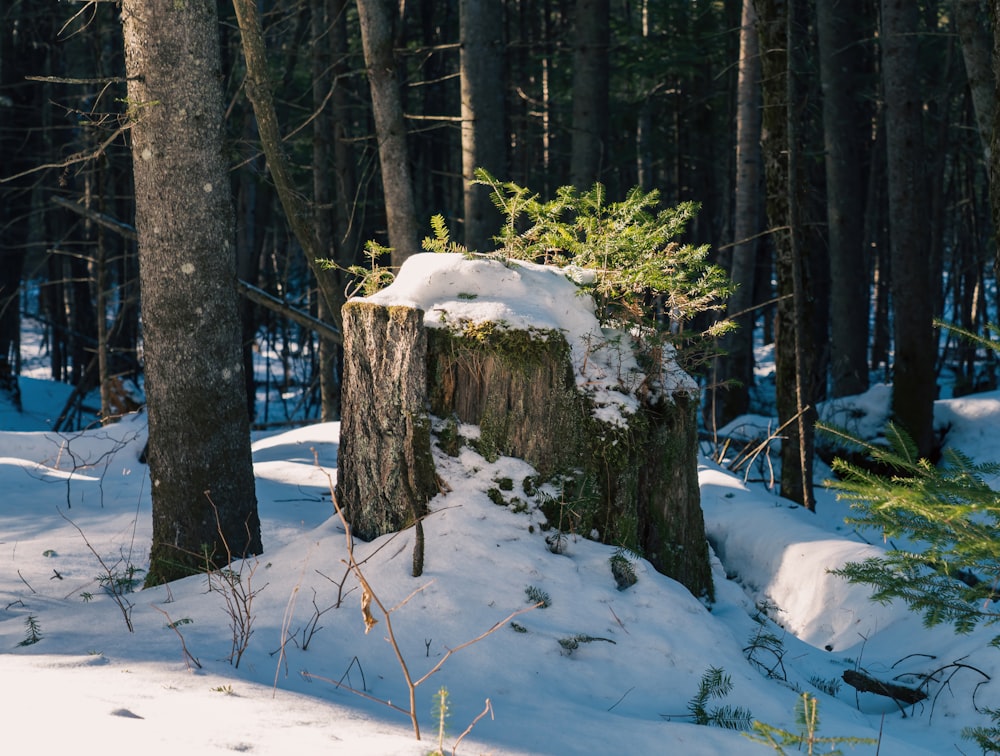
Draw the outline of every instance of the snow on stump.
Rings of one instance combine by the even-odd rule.
[[[412,525],[439,491],[431,444],[453,455],[457,427],[478,426],[478,437],[469,443],[488,460],[502,455],[524,459],[538,471],[539,482],[557,485],[562,494],[540,504],[550,527],[630,549],[647,558],[657,570],[681,582],[695,595],[712,595],[712,585],[697,478],[697,385],[676,366],[668,352],[659,353],[641,370],[632,337],[599,327],[593,302],[560,268],[487,259],[466,259],[456,254],[420,254],[407,260],[393,285],[371,297],[349,301],[343,309],[345,359],[337,495],[357,536],[368,539]]]

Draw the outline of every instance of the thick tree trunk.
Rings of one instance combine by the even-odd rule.
[[[914,440],[922,457],[930,457],[933,450],[933,403],[936,393],[934,365],[935,351],[932,322],[934,300],[930,280],[926,198],[927,190],[924,178],[923,103],[920,97],[917,48],[919,29],[918,7],[908,0],[882,0],[881,46],[887,149],[894,346],[893,391],[892,409],[895,420]]]
[[[609,97],[610,0],[577,0],[575,10],[575,24],[573,70],[573,110],[571,150],[571,182],[579,190],[586,190],[599,179],[602,169],[607,163],[607,148]]]
[[[603,542],[631,548],[644,554],[657,569],[685,584],[696,596],[713,593],[697,478],[696,399],[682,392],[669,399],[641,407],[623,429],[594,419],[591,402],[576,387],[566,341],[558,332],[542,339],[526,331],[485,331],[473,339],[444,329],[425,329],[423,311],[402,307],[386,307],[361,300],[348,302],[344,309],[346,366],[337,495],[359,537],[370,538],[404,527],[423,515],[438,486],[431,449],[433,418],[477,425],[481,431],[473,446],[489,460],[501,455],[522,458],[534,466],[543,480],[562,480],[572,512],[553,499],[541,505],[550,525],[564,533],[597,533]],[[438,446],[447,447],[439,433]]]
[[[210,0],[171,3],[125,0],[122,10],[128,84],[143,310],[146,388],[149,423],[149,462],[153,508],[153,538],[147,584],[156,584],[262,551],[254,485],[240,339],[229,168],[224,159],[222,134],[223,112],[216,3]]]
[[[392,249],[392,267],[400,267],[405,259],[419,251],[419,235],[413,185],[407,143],[407,134],[395,56],[393,50],[394,4],[388,0],[358,0],[358,12],[360,21],[365,62],[371,94],[388,229],[389,245]]]
[[[338,455],[337,498],[346,511],[354,534],[366,540],[410,526],[426,513],[426,503],[439,491],[430,448],[430,421],[427,410],[427,338],[422,311],[401,307],[386,307],[350,300],[342,310],[345,331],[341,437]]]
[[[872,37],[862,29],[865,5],[861,0],[817,0],[817,12],[823,106],[830,274],[836,285],[832,288],[830,330],[832,393],[834,397],[858,394],[868,389],[867,355],[869,307],[869,278],[864,243],[867,173],[866,141],[870,140],[870,123],[862,97],[864,79],[867,74],[868,56],[862,53],[864,41]]]
[[[466,248],[475,251],[486,252],[495,248],[491,238],[499,230],[502,220],[490,198],[490,189],[473,183],[475,169],[481,168],[506,181],[505,97],[504,82],[503,0],[461,0],[460,7],[461,45],[460,70],[461,74],[462,164],[464,199],[464,237]]]

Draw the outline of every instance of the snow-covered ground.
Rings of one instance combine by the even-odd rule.
[[[236,667],[231,622],[220,580],[202,576],[114,597],[104,590],[109,578],[142,580],[151,536],[149,480],[139,457],[147,434],[142,413],[103,428],[67,435],[47,430],[66,398],[65,387],[25,378],[23,414],[0,406],[0,677],[3,681],[4,752],[29,753],[140,751],[145,754],[428,754],[439,743],[435,696],[445,688],[448,703],[443,744],[447,754],[472,723],[459,754],[720,754],[773,752],[733,731],[691,724],[687,708],[706,670],[722,667],[733,679],[732,693],[710,706],[741,706],[761,721],[795,731],[794,708],[801,690],[820,699],[821,735],[881,738],[879,746],[856,746],[856,754],[976,753],[961,728],[989,723],[976,707],[1000,707],[1000,652],[987,646],[991,627],[958,637],[948,628],[927,629],[902,607],[873,605],[864,590],[828,574],[828,570],[880,550],[877,534],[859,534],[843,524],[845,506],[820,491],[817,515],[791,506],[766,488],[703,459],[702,502],[715,560],[716,601],[708,607],[641,560],[634,560],[637,584],[619,592],[610,570],[611,547],[574,536],[562,555],[548,550],[539,510],[494,503],[485,492],[507,478],[514,484],[506,499],[531,499],[519,489],[532,469],[508,457],[490,463],[467,448],[459,458],[437,457],[450,492],[430,502],[424,576],[410,577],[411,531],[354,546],[375,595],[391,612],[392,627],[413,680],[444,664],[417,687],[415,708],[423,740],[416,740],[407,714],[407,688],[383,618],[366,634],[358,582],[347,573],[344,531],[333,509],[329,487],[337,472],[338,423],[256,434],[253,447],[265,554],[233,567],[251,604],[252,634]],[[937,419],[952,426],[948,438],[979,460],[1000,455],[1000,393],[937,402]],[[901,709],[888,698],[859,693],[839,682],[845,669],[908,681],[940,669],[926,702]],[[885,412],[888,392],[874,389],[855,403],[867,414]],[[529,607],[529,595],[547,594],[550,605],[507,618]],[[457,648],[499,624],[498,629],[470,646]]]

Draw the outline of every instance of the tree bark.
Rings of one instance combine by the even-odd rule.
[[[610,0],[577,0],[576,5],[573,68],[573,101],[571,154],[571,182],[580,192],[588,189],[599,180],[603,167],[607,164],[609,92]]]
[[[882,0],[881,30],[882,74],[885,109],[892,283],[894,352],[892,413],[896,421],[914,440],[921,456],[931,458],[934,446],[933,425],[933,403],[936,393],[934,366],[936,353],[932,328],[933,298],[930,279],[926,197],[927,191],[923,169],[925,161],[922,120],[923,110],[917,73],[919,20],[917,6],[908,0]]]
[[[427,381],[426,374],[427,340],[422,311],[401,307],[383,307],[350,300],[343,309],[345,334],[344,355],[345,363],[342,402],[342,416],[336,496],[345,509],[354,535],[366,540],[413,525],[426,513],[426,503],[439,491],[430,448],[430,422],[427,410]]]
[[[732,252],[720,253],[719,263],[729,270],[731,282],[737,287],[727,302],[727,316],[735,320],[739,328],[726,336],[723,344],[724,356],[717,359],[716,383],[726,383],[714,389],[715,403],[712,421],[721,426],[749,410],[749,391],[754,382],[753,342],[755,317],[753,311],[758,247],[761,228],[761,92],[759,44],[753,0],[743,0],[737,97],[735,204]]]
[[[410,256],[419,251],[419,235],[403,108],[395,56],[393,51],[394,5],[390,0],[357,0],[365,62],[370,87],[385,205],[389,243],[392,250],[392,267],[399,267]]]
[[[481,168],[506,181],[506,144],[504,73],[503,0],[460,0],[461,54],[460,58],[462,162],[464,201],[464,242],[468,250],[486,252],[496,247],[491,237],[499,231],[502,220],[491,200],[489,188],[474,183],[476,169]]]
[[[362,538],[375,537],[417,523],[439,488],[430,444],[447,449],[442,432],[432,432],[433,416],[449,423],[478,424],[481,433],[472,444],[487,460],[503,455],[524,459],[536,469],[542,481],[561,480],[571,507],[550,498],[540,505],[550,525],[562,534],[598,532],[601,541],[640,551],[660,571],[682,582],[695,596],[713,594],[697,478],[697,399],[683,392],[642,407],[629,420],[628,429],[603,423],[593,418],[591,402],[577,390],[566,341],[558,332],[541,339],[530,333],[500,329],[472,339],[447,330],[424,328],[422,310],[351,300],[345,307],[345,371],[337,497],[348,513],[353,531]]]
[[[977,125],[986,161],[989,167],[991,148],[990,144],[996,107],[996,82],[991,54],[990,23],[990,14],[983,0],[953,0],[955,24],[959,37]]]
[[[868,56],[864,52],[865,42],[872,36],[863,30],[866,6],[862,0],[817,0],[817,14],[823,108],[827,205],[826,212],[830,260],[830,274],[835,285],[832,289],[830,322],[831,384],[833,397],[859,394],[868,389],[867,353],[869,309],[869,278],[864,243],[867,173],[866,141],[870,140],[870,117],[862,100],[869,66]]]
[[[221,74],[216,3],[212,0],[189,0],[183,3],[125,0],[122,8],[140,261],[149,439],[148,458],[153,506],[153,535],[147,584],[156,584],[262,551],[253,475],[240,338],[229,167],[223,156]]]

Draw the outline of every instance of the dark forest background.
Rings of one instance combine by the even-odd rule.
[[[418,250],[432,215],[442,213],[454,235],[474,250],[489,251],[501,220],[471,176],[477,166],[550,198],[558,186],[605,184],[610,199],[621,199],[633,186],[659,191],[665,207],[692,199],[702,206],[684,241],[711,245],[716,260],[739,286],[728,307],[741,328],[720,342],[724,355],[698,368],[706,393],[704,419],[709,432],[751,409],[754,334],[775,345],[778,415],[787,426],[782,493],[809,503],[813,407],[823,399],[862,393],[874,381],[894,382],[894,415],[930,457],[936,450],[929,406],[944,384],[953,395],[997,387],[992,354],[934,325],[936,318],[981,335],[998,316],[991,188],[996,93],[993,9],[981,0],[635,0],[429,0],[399,4],[382,0],[261,0],[268,73],[295,195],[320,252],[343,267],[363,262],[367,240],[393,247],[392,265]],[[104,417],[142,372],[141,341],[129,128],[137,104],[127,102],[119,3],[7,0],[0,15],[0,387],[17,401],[22,318],[30,317],[44,326],[52,378],[78,388],[60,423],[65,430],[93,421],[82,399],[100,389]],[[249,98],[241,32],[230,2],[219,3],[228,144],[236,219],[245,360],[262,347],[281,355],[285,382],[307,388],[306,416],[337,419],[337,336],[287,317],[287,306],[339,328],[338,307],[349,281],[338,273],[321,282],[276,191]],[[382,16],[387,46],[363,45],[361,21]],[[401,131],[375,117],[386,98],[402,107]]]

